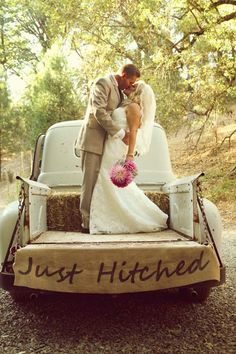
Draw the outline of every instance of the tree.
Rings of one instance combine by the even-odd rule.
[[[89,82],[96,76],[115,70],[125,62],[132,61],[140,67],[143,78],[151,84],[156,94],[159,120],[168,130],[176,129],[184,124],[196,124],[200,127],[199,134],[212,119],[212,112],[220,113],[227,109],[235,94],[235,55],[236,5],[234,0],[171,0],[92,0],[67,0],[49,1],[37,0],[33,2],[26,0],[5,0],[5,3],[12,4],[16,15],[14,21],[19,29],[17,37],[28,35],[38,43],[41,49],[38,59],[59,40],[78,54],[81,61],[81,68],[74,78],[79,84],[81,97],[87,94]],[[11,13],[8,6],[7,19]],[[25,57],[26,61],[30,62],[30,58]],[[19,65],[15,61],[15,68]],[[192,119],[187,119],[191,115]]]
[[[12,1],[6,0],[1,0],[0,5],[0,34],[1,38],[0,53],[0,63],[4,68],[5,71],[10,71],[18,75],[19,75],[25,63],[31,62],[36,60],[36,56],[31,50],[29,41],[26,34],[22,32],[22,29],[20,23],[16,21],[16,18],[18,10],[16,6],[12,6]]]
[[[71,20],[67,24],[66,38],[68,33],[72,33],[72,47],[81,58],[89,80],[96,73],[102,73],[111,68],[118,67],[122,61],[131,60],[140,66],[144,78],[151,83],[156,93],[158,106],[158,116],[162,124],[167,128],[175,129],[183,124],[199,122],[202,128],[212,119],[212,111],[221,113],[232,99],[235,93],[235,22],[235,1],[177,0],[172,1],[136,0],[109,1],[105,0],[82,0],[78,6],[78,1],[62,1],[67,9],[66,18]],[[61,28],[65,20],[59,13],[57,20]],[[195,119],[190,120],[186,118],[190,112]]]
[[[6,84],[4,75],[1,75],[0,78],[0,179],[1,181],[2,173],[2,158],[5,144],[7,139],[6,135],[7,111],[9,104],[9,99]]]
[[[22,121],[18,112],[12,106],[12,102],[11,102],[7,86],[6,76],[4,72],[0,72],[0,181],[2,176],[2,162],[4,155],[17,151],[21,147],[22,142],[21,138],[23,131]]]
[[[48,128],[54,123],[66,120],[80,119],[83,115],[84,111],[84,105],[78,100],[71,74],[67,66],[65,58],[56,51],[52,50],[46,54],[37,73],[33,75],[24,99],[24,110],[26,118],[26,126],[30,145],[34,144],[37,137],[40,133],[45,133]]]

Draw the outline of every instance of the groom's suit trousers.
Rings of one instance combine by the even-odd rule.
[[[86,151],[81,150],[80,153],[81,157],[82,179],[82,183],[80,201],[80,210],[82,218],[82,226],[85,228],[89,228],[90,208],[93,191],[99,173],[102,157],[102,155],[97,154]]]

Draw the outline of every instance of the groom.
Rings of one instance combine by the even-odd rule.
[[[96,79],[93,84],[91,90],[88,104],[84,120],[79,133],[75,148],[75,152],[77,156],[81,156],[82,180],[80,203],[80,210],[82,218],[82,232],[89,233],[89,229],[90,207],[93,190],[98,176],[103,152],[104,144],[107,134],[117,138],[122,139],[124,143],[128,145],[128,141],[129,137],[127,132],[119,128],[116,123],[112,120],[111,115],[114,110],[120,105],[123,99],[122,89],[132,89],[134,83],[140,76],[140,71],[132,64],[125,64],[121,70],[121,74],[112,75],[112,74],[102,78]]]

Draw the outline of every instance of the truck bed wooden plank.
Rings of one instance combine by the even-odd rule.
[[[147,233],[127,234],[109,235],[93,235],[76,232],[52,231],[48,231],[43,233],[36,239],[30,242],[34,244],[53,243],[95,243],[99,242],[103,243],[110,242],[155,242],[167,242],[171,242],[187,240],[188,239],[184,236],[172,230],[168,229],[159,232]]]

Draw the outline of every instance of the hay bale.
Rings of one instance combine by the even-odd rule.
[[[80,194],[62,194],[56,193],[58,194],[52,194],[48,197],[47,202],[47,220],[48,230],[67,231],[81,231],[81,225],[82,221],[79,208],[80,202]]]
[[[169,198],[168,194],[161,193],[159,192],[152,191],[148,191],[144,193],[146,194],[145,195],[155,204],[165,213],[169,215]]]
[[[59,191],[50,193],[47,199],[47,220],[48,230],[57,231],[70,231],[77,232],[81,231],[81,225],[82,221],[79,208],[80,202],[80,196],[79,192],[57,192]],[[169,214],[169,199],[168,195],[155,192],[145,192],[146,196],[161,209],[165,213]]]

